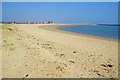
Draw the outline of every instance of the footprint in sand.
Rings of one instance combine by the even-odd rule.
[[[65,54],[60,54],[60,57],[65,57]]]
[[[30,49],[29,46],[28,49]]]
[[[77,51],[73,51],[73,53],[77,53]]]
[[[53,49],[53,46],[48,43],[44,44],[42,44],[43,48],[49,49]]]
[[[101,64],[102,67],[112,68],[113,66],[114,65],[108,64]]]
[[[72,60],[68,61],[73,64],[76,62]]]
[[[36,44],[39,45],[39,43]]]

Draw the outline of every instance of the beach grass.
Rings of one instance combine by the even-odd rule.
[[[0,24],[0,29],[5,30],[11,30],[9,27],[13,24]]]

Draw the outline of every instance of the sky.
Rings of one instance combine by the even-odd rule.
[[[2,20],[5,21],[13,21],[22,22],[41,21],[46,21],[51,20],[56,23],[87,23],[110,24],[117,24],[118,22],[118,3],[116,2],[3,2],[2,5]]]
[[[116,2],[120,1],[120,0],[1,0],[4,2]]]
[[[2,3],[0,3],[0,22],[2,22]]]

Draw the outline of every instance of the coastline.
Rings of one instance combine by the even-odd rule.
[[[100,37],[101,36],[89,35],[89,34],[82,34],[82,33],[77,33],[77,32],[70,32],[70,31],[61,30],[61,29],[59,29],[59,28],[64,26],[64,27],[70,27],[70,26],[84,26],[79,24],[57,24],[57,25],[55,24],[56,26],[49,25],[48,27],[47,25],[44,25],[44,27],[39,27],[43,29],[51,30],[52,31],[62,32],[62,33],[71,34],[71,35],[83,36],[83,37],[95,38],[95,39],[103,39],[103,40],[118,41],[120,39],[106,38],[106,37]],[[53,25],[54,25],[54,24]],[[51,26],[51,27],[50,26]]]
[[[56,29],[59,27],[64,25],[69,26],[69,24],[49,24],[51,25],[45,24],[13,24],[10,26],[7,25],[5,29],[2,30],[3,36],[3,53],[2,57],[4,62],[2,62],[2,68],[3,66],[2,73],[3,77],[8,78],[12,77],[13,78],[64,78],[117,78],[118,72],[118,42],[114,40],[108,39],[96,38],[98,37],[85,36],[81,34],[73,33],[60,30]]]

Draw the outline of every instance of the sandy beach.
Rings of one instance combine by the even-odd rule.
[[[0,24],[0,80],[2,77],[2,24]]]
[[[2,77],[5,78],[55,78],[117,78],[118,76],[118,44],[117,40],[107,39],[98,38],[87,36],[77,35],[73,33],[62,31],[55,29],[58,27],[67,24],[16,24],[10,24],[12,25],[7,25],[5,29],[2,30],[2,34],[3,34],[2,38],[3,42],[2,47],[3,47],[2,60]]]

